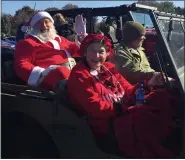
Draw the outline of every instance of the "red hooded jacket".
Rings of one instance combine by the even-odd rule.
[[[171,158],[173,154],[169,150],[165,148],[161,142],[168,136],[172,119],[172,102],[169,93],[162,89],[158,90],[154,90],[145,96],[145,102],[143,105],[139,106],[134,105],[135,93],[137,86],[133,86],[120,74],[116,70],[114,65],[108,62],[104,62],[104,66],[99,73],[91,71],[86,62],[85,61],[76,65],[72,70],[69,78],[67,84],[69,98],[76,108],[83,114],[88,116],[88,121],[94,133],[97,138],[103,138],[109,131],[109,120],[113,120],[114,124],[114,133],[120,153],[125,157],[132,158]],[[88,35],[81,44],[80,51],[81,55],[83,55],[89,43],[93,39],[105,39],[106,43],[109,47],[109,41],[103,35]],[[122,114],[117,116],[114,102],[118,99],[121,94],[122,98],[122,106],[121,104]],[[107,52],[111,51],[110,46]]]
[[[108,71],[104,71],[99,74],[104,75],[100,77],[102,83],[98,82],[95,77],[90,74],[90,70],[85,63],[80,63],[76,65],[73,69],[69,78],[67,84],[69,95],[69,97],[76,107],[88,116],[89,121],[92,127],[96,134],[104,136],[105,135],[106,135],[109,129],[109,120],[112,118],[116,117],[116,114],[115,109],[113,103],[105,99],[104,97],[106,93],[104,90],[104,85],[101,83],[105,84],[107,80],[108,81],[112,83],[116,83],[116,82],[116,78],[123,88],[125,93],[124,98],[129,104],[129,100],[131,102],[134,96],[135,90],[136,88],[133,86],[117,72],[116,72],[114,64],[105,61],[104,66],[115,76],[114,80]]]

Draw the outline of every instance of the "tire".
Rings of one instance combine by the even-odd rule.
[[[56,158],[60,158],[59,153],[52,139],[40,124],[37,123],[37,121],[30,117],[21,113],[12,113],[2,117],[2,158],[6,158],[10,159],[19,158],[17,159],[23,158],[38,159],[43,158],[41,159],[52,158],[50,159]]]

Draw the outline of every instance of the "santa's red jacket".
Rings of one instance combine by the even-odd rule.
[[[52,89],[56,86],[55,85],[58,80],[66,79],[69,77],[70,71],[66,66],[60,66],[58,67],[54,66],[54,70],[52,65],[60,65],[66,62],[68,62],[68,59],[72,57],[79,57],[79,48],[75,42],[68,41],[68,40],[63,37],[57,36],[55,39],[45,43],[37,37],[32,35],[28,35],[24,40],[19,41],[17,45],[16,46],[14,60],[14,68],[17,75],[29,85],[32,86],[37,86],[42,74],[45,69],[49,68],[49,71],[42,82],[41,86],[48,89]]]
[[[115,66],[111,63],[105,62],[104,65],[112,74],[109,74],[106,70],[99,74],[100,81],[96,81],[96,77],[91,74],[87,64],[85,63],[80,63],[75,66],[72,71],[68,80],[67,85],[69,97],[71,101],[78,110],[83,114],[88,116],[88,121],[94,133],[97,138],[103,138],[109,131],[109,120],[112,119],[114,123],[114,131],[119,149],[122,155],[131,158],[163,158],[173,156],[161,143],[161,139],[162,140],[168,135],[169,131],[169,127],[171,123],[171,117],[172,109],[170,105],[169,96],[167,92],[163,90],[153,91],[148,95],[146,95],[146,100],[145,104],[139,107],[133,105],[135,97],[135,93],[137,86],[134,87],[115,70]],[[115,108],[112,102],[105,98],[106,94],[104,86],[109,82],[114,84],[117,79],[125,91],[123,98],[122,115],[117,117],[116,113]],[[111,77],[117,78],[115,80]]]

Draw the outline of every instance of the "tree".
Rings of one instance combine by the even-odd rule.
[[[28,6],[24,6],[24,7],[16,11],[15,15],[13,16],[9,16],[9,20],[8,18],[9,23],[8,24],[6,23],[5,22],[7,22],[7,20],[5,20],[5,17],[3,21],[5,21],[2,23],[5,23],[5,24],[2,24],[2,29],[3,27],[7,29],[10,28],[11,28],[10,31],[6,31],[6,33],[12,35],[16,35],[17,28],[20,24],[25,22],[29,20],[34,13],[35,11],[31,8]]]
[[[159,3],[154,0],[138,0],[137,4],[138,3],[139,4],[146,5],[154,7],[158,7],[159,5]]]
[[[165,1],[167,2],[161,2],[159,6],[158,5],[158,10],[161,11],[171,13],[175,13],[175,7],[173,3],[174,2]]]
[[[54,7],[48,7],[50,8],[47,8],[43,11],[53,11],[60,10],[58,8]]]
[[[179,15],[185,15],[185,9],[183,8],[177,7],[173,8],[175,9],[175,13]]]
[[[162,2],[157,2],[154,0],[138,0],[138,2],[136,3],[150,6],[157,7],[158,11],[168,12],[169,13],[173,13],[177,14],[184,15],[184,8],[176,7],[174,6],[173,2],[168,1]]]
[[[25,6],[21,9],[17,10],[14,17],[15,19],[14,18],[14,23],[17,23],[15,25],[17,26],[21,24],[22,23],[26,22],[27,21],[31,18],[35,11],[31,8],[29,6]]]
[[[74,5],[70,3],[68,4],[67,4],[63,7],[61,8],[64,10],[76,8],[78,8],[78,6],[76,5]],[[65,17],[66,21],[68,21],[68,23],[73,23],[73,18],[69,17]]]
[[[76,5],[74,5],[70,3],[71,4],[67,4],[63,7],[61,8],[65,10],[66,9],[78,8],[78,6]]]
[[[21,16],[25,19],[23,20],[28,19],[35,13],[33,12],[35,12],[33,8],[32,10],[32,8],[28,6],[24,6],[23,8],[16,11],[15,16]]]
[[[1,16],[1,25],[2,23],[1,27],[2,25],[1,29],[1,33],[4,33],[6,35],[10,35],[11,33],[11,22],[12,16],[9,14],[4,14],[4,12]]]

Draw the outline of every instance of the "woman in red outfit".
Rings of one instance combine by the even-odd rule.
[[[82,42],[80,49],[80,53],[85,55],[84,60],[73,68],[67,83],[68,92],[70,99],[81,113],[88,116],[88,121],[96,138],[102,138],[108,134],[109,130],[109,120],[113,120],[114,124],[114,132],[119,150],[121,155],[131,158],[168,158],[173,156],[171,152],[166,149],[160,142],[168,135],[172,119],[172,109],[170,105],[169,96],[165,90],[156,90],[145,96],[145,103],[139,106],[135,105],[135,92],[139,85],[133,86],[120,74],[116,70],[114,64],[107,62],[105,62],[107,57],[113,53],[110,40],[102,35],[89,34]]]

